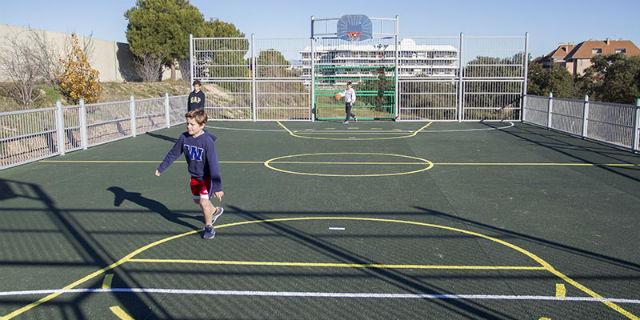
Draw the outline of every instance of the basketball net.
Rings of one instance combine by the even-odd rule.
[[[357,41],[360,37],[362,33],[363,32],[359,32],[355,31],[357,32],[347,32],[346,34],[350,41]]]

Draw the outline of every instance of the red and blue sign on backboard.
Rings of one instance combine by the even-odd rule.
[[[337,38],[348,41],[360,41],[365,40],[372,39],[372,23],[370,19],[365,15],[344,15],[338,20],[337,27]]]

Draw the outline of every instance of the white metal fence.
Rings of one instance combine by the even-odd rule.
[[[314,101],[314,91],[322,89],[321,85],[335,86],[353,78],[366,77],[357,66],[395,66],[394,116],[397,120],[418,121],[518,121],[522,119],[522,97],[526,94],[527,56],[527,36],[477,37],[460,35],[451,37],[430,37],[416,36],[400,38],[389,37],[356,42],[351,42],[338,39],[278,38],[261,39],[253,35],[249,38],[190,38],[193,79],[215,84],[220,90],[220,94],[208,97],[207,112],[214,120],[313,120]],[[339,69],[328,68],[322,73],[315,69],[323,66],[343,67]]]
[[[640,150],[640,99],[636,105],[595,102],[590,101],[586,96],[584,100],[562,99],[555,98],[551,95],[547,97],[527,95],[523,121],[574,135],[599,141],[627,148],[636,151]]]
[[[290,57],[298,54],[309,43],[309,39],[301,38],[279,38],[255,39],[252,35],[251,39],[241,38],[191,38],[191,49],[193,78],[216,86],[218,92],[207,96],[205,108],[209,117],[214,120],[311,120],[309,78],[297,64],[291,62]]]
[[[82,103],[72,106],[63,106],[59,103],[53,108],[0,113],[0,169],[6,168],[77,150],[160,129],[184,122],[183,117],[186,110],[187,96],[166,96],[162,98],[141,99],[137,100],[132,97],[127,101],[87,104]]]

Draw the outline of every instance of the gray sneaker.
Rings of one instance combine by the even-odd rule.
[[[217,207],[212,216],[212,224],[215,223],[218,218],[223,214],[224,210],[222,207]]]
[[[216,232],[213,226],[210,226],[208,225],[204,227],[203,239],[213,239],[215,236]]]

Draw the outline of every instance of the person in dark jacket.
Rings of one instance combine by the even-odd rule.
[[[189,94],[188,99],[187,106],[189,111],[200,109],[204,110],[205,106],[205,94],[201,90],[201,83],[199,80],[195,80],[193,83],[194,90]]]
[[[215,136],[203,129],[208,119],[203,109],[197,109],[188,112],[185,116],[187,121],[187,131],[181,134],[175,144],[169,151],[160,165],[156,169],[155,175],[160,176],[183,152],[185,157],[190,177],[190,188],[192,192],[194,202],[200,206],[204,217],[205,224],[203,238],[208,239],[215,237],[215,230],[213,224],[224,211],[223,207],[215,207],[210,200],[212,195],[221,201],[224,194],[223,190],[218,158],[215,149]]]

